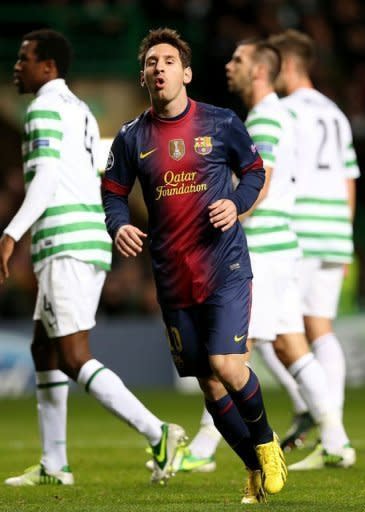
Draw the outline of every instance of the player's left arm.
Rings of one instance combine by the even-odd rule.
[[[271,181],[272,171],[273,173],[273,168],[265,165],[264,167],[265,171],[265,180],[264,185],[260,191],[258,196],[257,199],[253,205],[248,211],[244,213],[239,216],[239,220],[241,221],[250,216],[252,213],[265,198],[267,197]]]
[[[265,178],[265,171],[263,167],[263,162],[244,125],[237,115],[232,112],[225,130],[225,142],[228,154],[228,163],[235,173],[239,181],[235,190],[226,198],[218,200],[209,206],[210,214],[210,221],[214,227],[219,228],[224,232],[234,225],[237,220],[239,215],[250,209],[255,202],[264,184]]]
[[[358,165],[356,153],[354,147],[351,126],[347,118],[343,115],[339,118],[341,133],[341,140],[343,141],[342,150],[342,161],[345,177],[345,184],[347,191],[347,198],[352,223],[355,215],[356,203],[356,180],[360,175],[360,170]],[[347,276],[349,264],[344,264],[344,274]]]
[[[341,140],[343,141],[342,158],[343,165],[346,181],[348,202],[351,214],[351,219],[354,220],[356,201],[356,185],[355,180],[360,176],[360,172],[357,160],[357,158],[353,143],[352,132],[350,124],[348,120],[344,115],[339,118],[341,131]]]
[[[236,208],[236,219],[229,225],[232,226],[237,219],[239,215],[244,213],[250,209],[256,201],[263,186],[265,181],[265,171],[262,160],[245,126],[235,113],[231,112],[228,126],[225,132],[226,139],[225,141],[228,153],[228,163],[238,179],[238,184],[235,190],[229,194],[228,199],[233,202]]]
[[[246,212],[239,214],[235,202],[229,199],[222,199],[217,201],[208,207],[210,211],[210,220],[215,228],[221,227],[222,231],[225,231],[232,227],[238,218],[242,221],[244,218],[248,217],[266,197],[269,189],[272,171],[272,167],[265,167],[264,169],[265,173],[264,184],[259,193],[255,202]],[[247,185],[247,180],[245,185]]]

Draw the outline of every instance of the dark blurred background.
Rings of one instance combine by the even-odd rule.
[[[122,123],[135,117],[147,106],[146,93],[139,88],[139,71],[136,57],[140,41],[150,28],[165,26],[178,29],[193,48],[193,80],[189,94],[198,100],[232,108],[244,119],[246,113],[238,99],[227,92],[224,67],[238,40],[253,36],[264,37],[290,27],[303,30],[314,38],[318,47],[318,60],[313,77],[315,86],[338,103],[351,122],[360,169],[364,169],[365,153],[365,4],[362,0],[118,0],[114,1],[98,0],[85,1],[55,0],[26,2],[1,2],[0,14],[0,230],[4,229],[20,205],[24,194],[21,165],[20,143],[24,111],[32,97],[18,97],[12,85],[12,72],[22,35],[31,30],[47,27],[62,31],[70,40],[76,53],[68,83],[72,89],[89,104],[99,122],[102,137],[113,138]],[[154,315],[158,312],[148,253],[136,259],[123,261],[116,257],[102,296],[100,313],[107,315]],[[32,275],[29,256],[29,239],[26,235],[18,245],[11,264],[11,278],[0,289],[0,319],[8,319],[32,315],[36,284]],[[346,279],[341,300],[341,313],[355,313],[365,308],[365,210],[364,177],[357,181],[358,201],[355,228],[356,258]],[[130,198],[134,221],[143,227],[145,223],[145,211],[138,188]]]

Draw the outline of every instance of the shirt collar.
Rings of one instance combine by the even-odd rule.
[[[254,108],[255,108],[258,106],[275,103],[279,101],[278,95],[274,92],[270,92],[272,93],[267,94],[260,102],[256,104]]]
[[[36,96],[38,96],[42,94],[51,92],[55,91],[57,92],[63,90],[67,87],[64,79],[60,78],[55,79],[49,81],[42,86],[41,86],[39,90],[37,91]]]

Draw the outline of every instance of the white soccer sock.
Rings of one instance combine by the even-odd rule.
[[[204,408],[200,424],[200,428],[198,432],[192,441],[189,446],[191,453],[196,457],[203,458],[207,458],[213,456],[222,437],[218,430],[216,428],[214,424],[213,419],[211,415],[205,407]]]
[[[66,440],[67,413],[68,381],[68,377],[61,370],[36,371],[36,383],[37,387],[36,391],[37,401],[38,417],[41,436],[42,452],[41,462],[49,472],[59,471],[63,466],[67,465]]]
[[[161,438],[161,426],[163,423],[146,408],[125,386],[120,378],[110,370],[106,368],[98,360],[92,359],[84,364],[80,370],[77,380],[78,383],[84,385],[86,390],[91,394],[107,409],[133,427],[139,432],[146,436],[152,446],[157,445]]]
[[[340,412],[342,418],[343,413],[345,386],[346,372],[345,357],[341,346],[335,334],[333,333],[328,333],[316,339],[312,344],[312,349],[315,356],[321,365],[325,372],[329,386],[329,390],[334,404]]]
[[[299,387],[299,391],[307,403],[309,411],[314,419],[319,425],[323,447],[330,453],[338,453],[345,444],[349,442],[340,417],[331,400],[324,371],[312,353],[307,353],[300,358],[288,368],[288,369],[297,382]]]
[[[294,410],[296,414],[302,414],[308,411],[308,406],[300,394],[297,382],[295,380],[278,358],[273,347],[272,342],[258,342],[255,346],[264,361],[271,372],[285,389],[291,398]]]

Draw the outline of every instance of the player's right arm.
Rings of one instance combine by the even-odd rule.
[[[60,178],[60,168],[59,164],[61,153],[61,143],[63,136],[63,126],[61,114],[57,110],[42,102],[36,100],[30,106],[27,112],[24,130],[25,134],[24,151],[23,157],[25,164],[25,181],[28,185],[25,197],[18,211],[4,231],[0,244],[0,284],[9,276],[8,262],[13,252],[16,243],[23,235],[39,218],[44,212],[54,197]]]
[[[113,240],[118,251],[123,257],[135,256],[142,250],[143,240],[147,235],[138,228],[130,224],[130,213],[128,203],[128,196],[133,186],[136,176],[127,147],[126,138],[127,128],[123,127],[113,142],[109,155],[106,169],[102,182],[102,189],[103,203],[106,216],[105,220],[108,232]]]
[[[7,234],[3,234],[3,235],[0,239],[0,285],[9,277],[8,262],[14,250],[15,244],[15,240]]]

